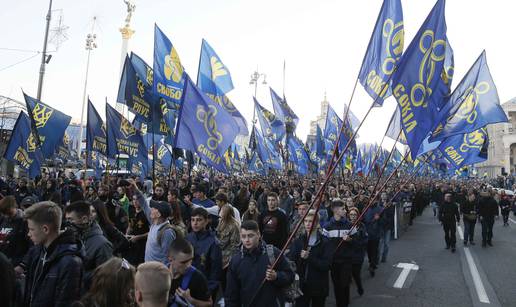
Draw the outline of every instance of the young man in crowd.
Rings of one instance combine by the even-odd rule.
[[[92,276],[95,269],[113,256],[113,250],[112,245],[109,241],[103,234],[102,230],[96,221],[92,221],[91,217],[90,204],[84,201],[77,201],[66,207],[65,211],[67,228],[71,229],[75,234],[84,244],[86,254],[84,260],[84,287],[86,291],[89,288]]]
[[[225,292],[225,306],[233,307],[240,306],[256,306],[279,307],[282,300],[281,289],[294,281],[294,273],[291,269],[284,256],[281,256],[275,268],[271,269],[271,264],[266,249],[266,244],[261,240],[260,231],[257,223],[249,220],[241,223],[241,238],[242,244],[240,252],[234,254],[230,262],[227,275],[227,284]],[[273,247],[274,256],[277,257],[281,251]],[[262,284],[263,279],[267,281]]]
[[[16,207],[16,200],[14,196],[10,195],[3,198],[0,202],[0,252],[4,253],[11,262],[14,267],[18,265],[28,250],[30,245],[30,240],[27,236],[27,223],[23,217],[23,211]]]
[[[171,243],[176,239],[177,235],[172,226],[169,222],[168,218],[171,214],[171,209],[169,204],[164,201],[155,201],[151,200],[149,205],[149,203],[137,186],[135,181],[131,179],[130,182],[134,193],[145,214],[150,225],[145,250],[145,261],[156,261],[161,262],[167,266],[169,265],[168,256],[168,249]]]
[[[460,216],[458,204],[452,201],[452,196],[451,192],[446,192],[444,195],[444,201],[439,209],[439,220],[442,224],[445,234],[446,250],[451,248],[451,252],[454,253],[456,249],[456,223],[460,223]]]
[[[207,226],[209,222],[208,213],[204,208],[199,207],[192,210],[191,219],[191,227],[192,231],[185,237],[192,245],[194,249],[194,253],[193,266],[203,273],[206,277],[208,281],[208,287],[212,298],[215,300],[222,276],[222,252],[215,234],[207,229]]]
[[[169,302],[170,306],[185,306],[188,304],[201,307],[208,307],[212,306],[211,294],[208,288],[208,281],[204,275],[191,264],[194,258],[194,253],[192,245],[186,240],[182,238],[177,238],[171,245],[169,251],[168,258],[170,262],[170,272],[172,279],[169,296]]]
[[[83,270],[83,250],[80,242],[76,239],[71,229],[60,231],[62,218],[62,212],[57,204],[50,202],[42,202],[33,205],[24,212],[28,224],[29,236],[35,245],[30,251],[21,267],[26,271],[25,293],[24,306],[39,307],[67,307],[80,298]]]
[[[268,244],[273,244],[276,248],[281,249],[285,243],[288,237],[288,233],[289,225],[287,217],[278,207],[278,195],[274,192],[270,192],[267,198],[267,210],[264,212],[262,212],[259,218],[259,224],[260,230],[263,235],[263,240]]]
[[[139,265],[135,277],[135,300],[139,307],[168,307],[168,296],[171,284],[171,276],[169,271],[163,263],[154,261],[150,261]]]

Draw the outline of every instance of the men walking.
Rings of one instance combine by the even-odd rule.
[[[492,241],[493,233],[494,217],[498,215],[498,205],[496,201],[492,196],[491,190],[481,192],[481,197],[479,201],[479,216],[482,227],[482,247],[486,247],[486,244],[493,247]]]
[[[444,196],[444,201],[439,209],[439,219],[443,226],[445,234],[446,249],[450,249],[453,254],[456,250],[456,223],[460,223],[460,216],[458,206],[455,202],[452,202],[452,195],[450,192],[446,192]]]

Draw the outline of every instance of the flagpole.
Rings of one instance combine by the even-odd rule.
[[[382,146],[384,140],[386,135],[384,133],[384,136],[383,136],[379,146],[375,153],[372,164],[373,167],[375,165],[377,158],[381,150]],[[372,170],[372,167],[368,170],[366,177],[365,178],[366,183],[367,181],[368,180]]]
[[[49,3],[49,8],[46,17],[46,28],[45,32],[43,48],[42,55],[38,85],[37,94],[37,100],[41,102],[41,96],[42,92],[43,82],[45,71],[45,67],[46,63],[50,60],[50,56],[48,60],[47,59],[47,48],[49,29],[51,19],[52,5],[52,0],[50,0]]]

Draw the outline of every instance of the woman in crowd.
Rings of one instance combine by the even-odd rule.
[[[363,264],[367,246],[368,238],[364,223],[360,222],[357,225],[357,232],[352,237],[352,247],[353,251],[352,260],[352,277],[357,287],[357,291],[360,296],[362,296],[364,292],[361,277],[361,272]],[[359,215],[359,210],[354,207],[349,209],[348,214],[348,218],[351,223],[355,223]]]
[[[75,302],[71,307],[126,307],[133,306],[134,298],[134,282],[135,268],[126,260],[121,258],[113,257],[95,269],[92,280],[92,284],[89,290],[79,302]]]
[[[230,206],[226,205],[221,208],[220,217],[219,223],[216,229],[217,236],[220,243],[220,247],[222,251],[222,267],[224,272],[222,276],[222,287],[225,291],[225,278],[231,257],[236,250],[237,252],[240,242],[240,229],[239,222],[235,218],[233,209]]]

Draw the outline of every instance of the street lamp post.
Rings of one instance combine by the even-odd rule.
[[[258,82],[262,77],[263,79],[262,84],[265,85],[267,84],[266,79],[266,74],[258,72],[258,68],[256,71],[251,74],[251,78],[249,83],[250,85],[254,85],[254,96],[256,99]],[[253,119],[252,121],[253,125],[254,125],[256,121],[255,116],[256,118],[256,109],[257,108],[253,107]]]
[[[91,51],[97,47],[96,41],[96,34],[93,33],[96,20],[96,17],[93,17],[93,21],[91,33],[87,35],[85,48],[87,51],[87,62],[86,67],[85,80],[83,94],[83,101],[81,111],[80,129],[79,136],[79,146],[77,150],[78,157],[80,158],[82,144],[83,130],[84,112],[87,101],[87,86],[89,70],[90,56]]]
[[[42,54],[42,58],[40,68],[39,79],[38,81],[37,98],[40,102],[41,100],[41,96],[42,92],[43,82],[45,71],[45,66],[48,62],[50,59],[50,55],[47,59],[47,50],[48,36],[51,18],[52,6],[52,0],[50,0],[49,3],[49,8],[46,17],[46,27],[44,41],[43,49]]]

